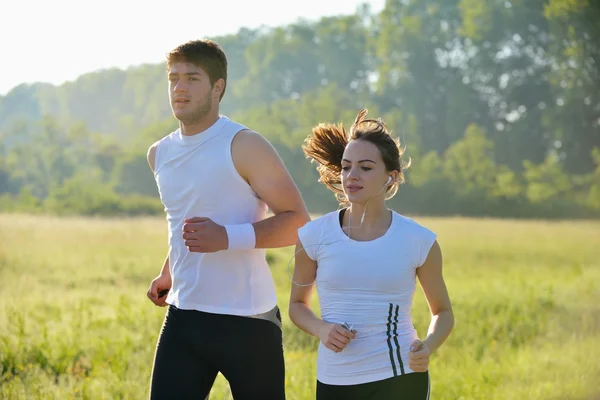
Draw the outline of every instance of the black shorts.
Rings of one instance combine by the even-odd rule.
[[[414,372],[378,381],[360,384],[350,385],[334,385],[324,384],[318,381],[316,389],[317,395],[317,400],[335,400],[339,399],[350,400],[429,400],[430,385],[428,372]]]
[[[263,315],[272,314],[276,318],[256,318],[208,313],[194,310],[183,310],[169,305],[157,344],[150,386],[150,400],[173,399],[204,399],[209,393],[219,372],[228,380],[234,399],[262,399],[285,400],[285,371],[280,313],[278,307]]]

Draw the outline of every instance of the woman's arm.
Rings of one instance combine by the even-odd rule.
[[[446,340],[454,326],[454,318],[451,304],[442,273],[442,255],[439,245],[436,240],[431,248],[425,263],[417,269],[417,274],[427,300],[431,315],[431,321],[426,338],[422,341],[416,339],[411,346],[409,356],[409,367],[416,372],[423,372],[428,370],[430,354],[437,350]]]
[[[316,276],[317,264],[314,260],[310,259],[304,250],[301,242],[298,240],[296,246],[295,266],[290,297],[289,314],[291,321],[302,330],[310,334],[319,338],[324,345],[332,351],[339,352],[354,338],[355,334],[339,325],[327,322],[317,317],[310,307],[310,304]]]
[[[432,353],[442,345],[449,335],[454,325],[454,317],[449,296],[444,280],[442,272],[442,255],[440,247],[437,241],[435,241],[424,264],[417,269],[417,274],[428,304],[432,318],[428,331],[426,339],[423,341]]]

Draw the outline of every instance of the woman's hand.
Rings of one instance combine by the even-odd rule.
[[[342,351],[350,342],[356,335],[353,331],[347,329],[341,325],[332,323],[325,322],[325,324],[321,330],[319,337],[322,343],[329,349],[337,353]]]
[[[413,371],[418,372],[423,372],[427,371],[429,363],[430,355],[430,350],[427,344],[417,339],[412,343],[410,347],[409,358],[409,366]]]

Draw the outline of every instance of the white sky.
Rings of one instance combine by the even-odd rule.
[[[291,2],[272,0],[219,0],[213,1],[167,0],[159,2],[152,0],[87,0],[6,0],[0,7],[0,95],[4,95],[11,89],[21,83],[46,82],[58,84],[74,79],[87,72],[111,67],[126,68],[133,65],[162,62],[166,53],[172,48],[185,41],[202,37],[210,37],[237,32],[241,27],[278,26],[296,22],[300,19],[317,20],[323,16],[353,14],[361,3],[369,3],[374,14],[382,10],[386,0],[298,0]]]

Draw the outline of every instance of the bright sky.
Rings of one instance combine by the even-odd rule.
[[[2,55],[0,65],[0,95],[4,95],[11,89],[21,83],[46,82],[57,84],[72,80],[87,72],[111,67],[126,68],[134,65],[163,62],[164,56],[170,49],[187,40],[233,33],[243,27],[254,28],[261,26],[280,26],[296,22],[300,19],[317,20],[323,16],[353,14],[361,3],[369,3],[374,14],[382,10],[386,0],[298,0],[291,2],[272,0],[194,0],[151,1],[130,0],[77,1],[73,0],[17,0],[4,2],[0,16],[0,50]]]

